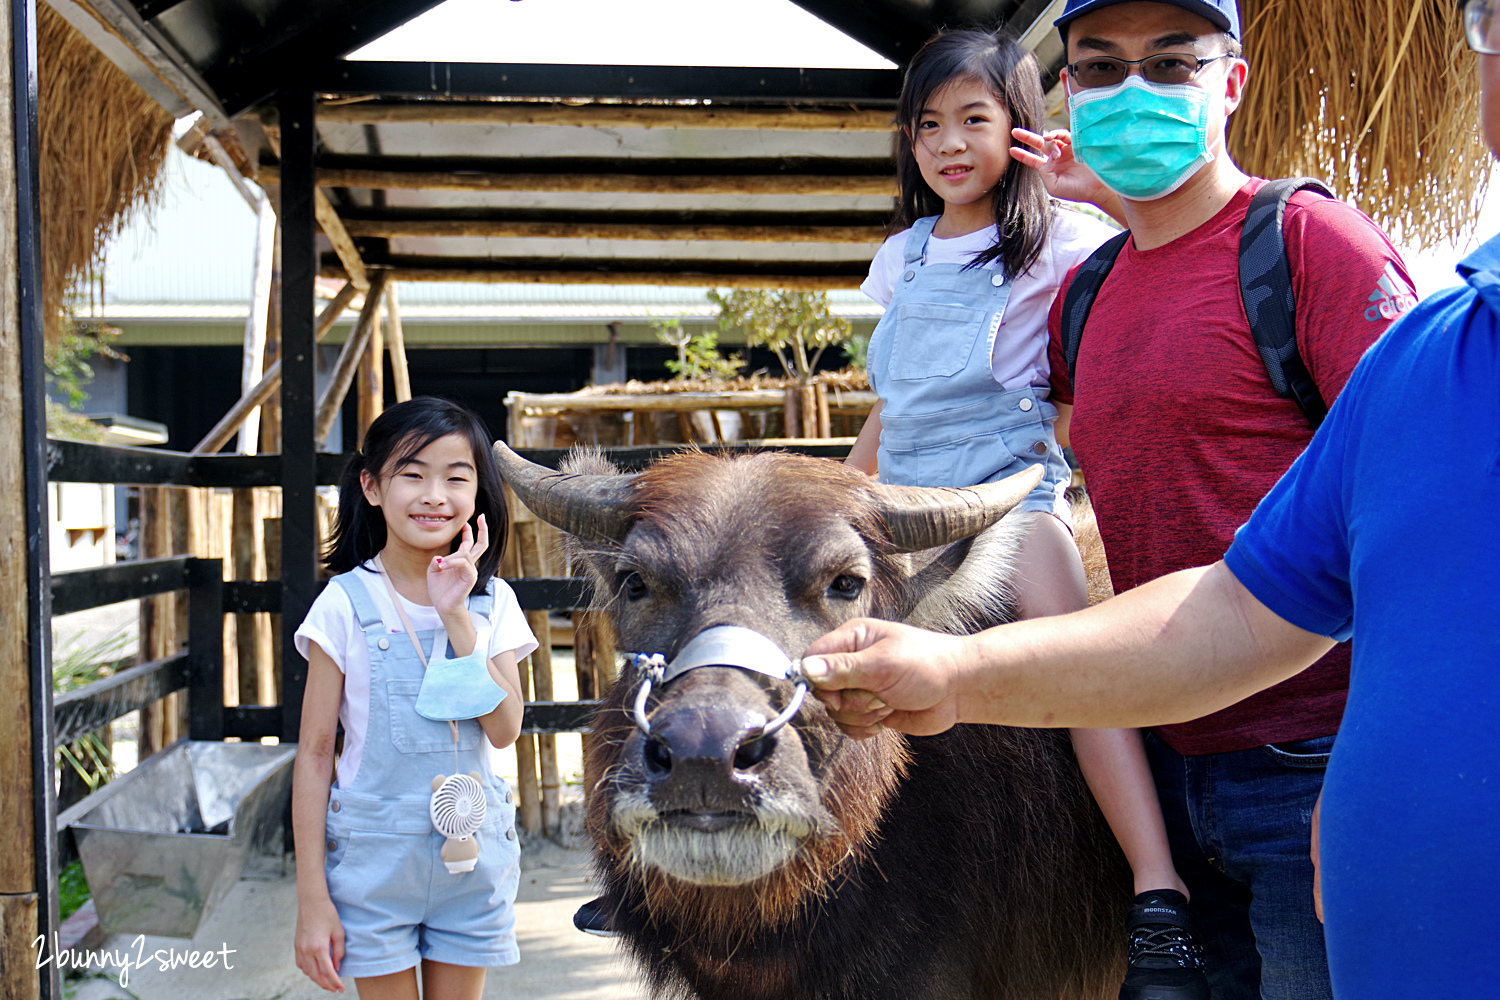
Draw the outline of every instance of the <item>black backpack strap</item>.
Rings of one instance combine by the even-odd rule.
[[[1319,180],[1304,177],[1270,180],[1255,193],[1245,218],[1240,245],[1239,272],[1242,300],[1253,337],[1274,388],[1281,397],[1294,399],[1311,426],[1316,429],[1327,415],[1327,406],[1297,349],[1296,312],[1292,280],[1283,234],[1284,213],[1289,199],[1295,192],[1312,188],[1332,198],[1334,194]]]
[[[1084,327],[1096,297],[1130,235],[1129,231],[1124,231],[1102,244],[1080,266],[1065,296],[1060,321],[1062,345],[1071,386],[1075,379],[1076,364]]]

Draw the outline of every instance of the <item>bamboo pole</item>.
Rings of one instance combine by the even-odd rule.
[[[241,396],[249,393],[262,379],[275,257],[277,219],[270,197],[263,195],[259,206],[251,301],[244,333],[241,380]],[[237,453],[244,456],[258,453],[260,413],[258,408],[248,412],[238,431]]]
[[[342,347],[332,374],[322,396],[318,401],[315,418],[314,441],[320,444],[326,440],[352,383],[359,361],[368,344],[387,277],[387,272],[377,272],[365,297],[365,302],[354,329]]]
[[[278,238],[272,277],[272,290],[267,312],[267,325],[264,364],[267,371],[276,364],[279,373],[281,333],[281,250]],[[269,399],[265,400],[260,407],[261,420],[260,449],[262,453],[281,453],[281,411],[279,394],[273,392]]]
[[[560,776],[555,735],[548,734],[538,737],[538,753],[540,777],[542,831],[549,836],[557,836],[560,831]],[[553,668],[548,612],[542,611],[527,611],[526,616],[529,626],[537,638],[539,645],[531,655],[532,667],[531,671],[534,694],[537,701],[554,701]]]
[[[751,175],[659,175],[588,173],[499,173],[319,168],[315,179],[320,188],[334,187],[417,190],[592,193],[818,195],[852,196],[857,195],[893,196],[897,193],[894,175],[755,174]],[[266,183],[279,183],[279,167],[264,164],[259,170],[259,178]]]
[[[282,648],[282,614],[268,614],[271,646],[267,662],[269,666],[267,681],[269,688],[261,705],[281,704],[282,676],[281,652]],[[266,567],[266,580],[280,580],[282,573],[281,557],[282,525],[281,517],[264,519],[261,524],[262,544]]]
[[[540,792],[536,756],[536,737],[522,734],[514,744],[517,761],[517,784],[515,790],[518,822],[522,830],[529,834],[537,834],[541,829]],[[501,560],[499,573],[506,578],[522,577],[518,548],[513,530]],[[528,655],[518,662],[518,675],[523,701],[529,702],[533,699],[531,659]],[[529,511],[517,501],[512,492],[501,483],[513,526],[523,519],[531,516]],[[512,425],[512,440],[519,440]]]
[[[782,131],[846,131],[889,132],[892,127],[892,113],[887,109],[800,109],[784,107],[752,108],[731,108],[708,105],[675,106],[614,104],[571,105],[548,102],[451,102],[424,101],[394,104],[374,102],[320,104],[317,114],[319,123],[364,124],[432,123],[478,125],[538,125],[607,128],[629,127],[646,128],[774,129]]]
[[[236,403],[205,437],[192,450],[191,454],[212,454],[217,452],[234,434],[247,415],[271,399],[280,385],[281,377],[281,362],[280,358],[267,367],[260,381]],[[357,294],[357,290],[350,281],[346,283],[317,319],[314,340],[321,341]]]
[[[388,347],[392,365],[394,399],[398,402],[410,401],[412,395],[403,330],[396,286],[395,282],[388,282],[386,292],[386,307],[388,338]]]
[[[373,422],[383,412],[384,394],[384,337],[382,331],[383,295],[375,295],[372,290],[372,297],[376,300],[374,316],[371,321],[368,339],[359,364],[357,403],[357,447],[362,447],[366,433]]]
[[[237,705],[271,705],[272,671],[270,654],[271,632],[268,616],[261,614],[235,614],[234,619],[236,637],[237,683]],[[234,489],[232,498],[231,557],[233,579],[242,581],[262,579],[261,534],[258,491],[250,488]]]
[[[179,602],[177,593],[170,592],[141,600],[141,662],[160,659],[177,652],[179,647],[176,606]],[[143,559],[174,555],[172,536],[172,487],[148,487],[141,490],[141,552]],[[178,693],[174,692],[141,710],[138,743],[139,760],[143,760],[174,742],[177,737]]]
[[[851,225],[756,225],[514,221],[490,219],[430,219],[350,219],[345,224],[351,236],[391,238],[434,238],[455,237],[691,241],[695,240],[776,243],[880,244],[886,234],[884,227]]]

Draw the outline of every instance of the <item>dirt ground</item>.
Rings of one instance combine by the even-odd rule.
[[[217,910],[208,916],[193,941],[148,937],[141,944],[123,935],[112,938],[107,947],[147,957],[144,967],[129,969],[125,978],[117,967],[109,977],[95,975],[69,983],[74,1000],[309,1000],[329,996],[295,968],[292,951],[295,916],[295,877],[290,871],[278,881],[240,881]],[[545,842],[526,848],[517,905],[517,933],[523,960],[517,965],[488,971],[484,1000],[647,1000],[630,964],[616,954],[614,942],[576,932],[570,920],[577,907],[595,894],[589,879],[586,852],[576,847],[566,848]],[[216,952],[228,948],[233,970],[180,968],[164,970],[152,956],[160,950],[173,950],[176,954]],[[345,980],[348,998],[356,996],[353,980]]]

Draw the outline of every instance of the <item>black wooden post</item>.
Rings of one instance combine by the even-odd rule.
[[[315,396],[314,283],[318,266],[315,241],[314,196],[314,99],[311,90],[299,88],[282,92],[279,99],[281,134],[282,328],[282,381],[281,385],[283,514],[282,521],[282,741],[294,742],[298,739],[306,663],[295,649],[294,635],[315,598],[317,549],[315,490],[316,485]]]
[[[189,695],[189,739],[199,741],[221,741],[224,737],[224,588],[222,559],[193,558],[188,561],[187,571],[189,587],[188,650],[190,668]]]
[[[49,523],[41,257],[36,0],[13,0],[9,3],[13,144],[17,250],[15,291],[19,312],[25,506],[28,668],[31,692],[30,710],[36,894],[37,898],[36,932],[49,942],[60,924],[57,898],[58,872],[54,772]],[[39,972],[39,996],[46,1000],[63,997],[57,963],[52,963]]]

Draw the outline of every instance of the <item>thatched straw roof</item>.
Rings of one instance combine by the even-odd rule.
[[[43,302],[49,343],[55,343],[62,328],[64,295],[91,273],[107,240],[127,222],[133,208],[148,204],[155,195],[171,136],[173,119],[46,4],[38,4],[38,49],[41,219],[43,252]]]
[[[1474,55],[1465,47],[1457,5],[1448,0],[1243,0],[1240,7],[1251,74],[1245,101],[1231,125],[1230,152],[1245,170],[1265,177],[1312,175],[1329,181],[1339,195],[1355,204],[1404,242],[1426,247],[1470,233],[1492,162],[1478,126],[1479,92]]]

